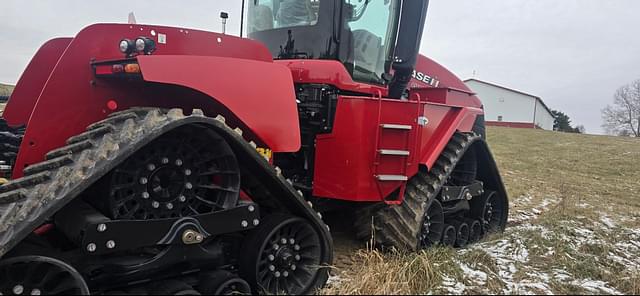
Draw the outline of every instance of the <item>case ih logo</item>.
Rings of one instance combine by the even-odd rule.
[[[414,70],[413,73],[412,77],[417,80],[421,82],[423,82],[433,87],[438,87],[440,82],[439,80],[421,72],[418,72]]]

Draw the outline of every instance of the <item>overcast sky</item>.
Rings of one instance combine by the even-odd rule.
[[[444,0],[432,0],[421,51],[447,67],[464,79],[473,77],[513,88],[542,97],[548,107],[566,112],[573,120],[573,124],[585,124],[588,133],[602,133],[600,110],[610,102],[615,89],[640,77],[640,1],[636,0]],[[54,37],[72,36],[88,24],[99,22],[126,22],[128,13],[134,11],[138,22],[220,31],[219,11],[224,10],[230,12],[231,18],[228,24],[228,32],[237,34],[239,30],[240,0],[176,1],[113,1],[60,0],[52,1],[18,0],[2,0],[0,15],[0,82],[15,84],[32,56],[42,43]]]

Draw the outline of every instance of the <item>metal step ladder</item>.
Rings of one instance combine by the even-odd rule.
[[[383,123],[379,125],[376,143],[376,147],[375,170],[374,170],[376,179],[381,182],[401,182],[401,186],[397,197],[392,195],[384,199],[387,204],[400,204],[405,191],[408,180],[407,174],[410,163],[410,132],[414,128],[410,125],[393,124]],[[392,133],[400,133],[404,134],[404,146],[401,150],[393,149],[385,149],[384,147],[380,147],[384,141],[383,138]],[[380,173],[380,167],[381,161],[387,158],[401,158],[402,164],[398,172],[388,172]]]

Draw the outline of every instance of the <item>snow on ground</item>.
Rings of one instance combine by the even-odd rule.
[[[535,206],[531,206],[532,197],[528,194],[517,199],[513,203],[513,209],[520,208],[526,208],[526,210],[515,210],[515,213],[510,213],[508,220],[508,223],[517,224],[532,220],[536,218],[545,212],[549,211],[550,207],[556,205],[560,202],[557,198],[553,197],[549,197],[543,200],[539,205]]]
[[[573,285],[581,287],[586,290],[593,293],[600,294],[605,293],[603,294],[621,295],[622,293],[613,288],[609,287],[608,283],[602,281],[598,281],[589,279],[582,280],[576,280],[572,281]]]
[[[559,202],[556,198],[550,198],[527,211],[519,210],[509,220],[514,226],[508,227],[503,236],[499,239],[474,245],[466,249],[457,251],[462,255],[477,250],[483,251],[494,260],[498,271],[497,274],[490,272],[481,266],[473,266],[469,263],[457,262],[463,274],[463,279],[459,281],[447,275],[442,283],[442,288],[449,293],[456,294],[474,292],[489,292],[486,286],[490,278],[497,279],[504,287],[501,292],[505,294],[553,294],[554,290],[550,287],[551,281],[569,283],[589,293],[603,294],[621,294],[607,282],[585,278],[579,278],[562,269],[550,269],[546,266],[536,266],[530,262],[530,248],[539,248],[534,242],[528,241],[524,233],[538,233],[545,240],[560,239],[561,245],[569,245],[572,250],[578,250],[588,245],[612,245],[602,237],[602,233],[609,233],[615,229],[622,229],[614,218],[602,213],[599,220],[590,225],[575,220],[571,221],[565,220],[558,223],[568,231],[559,234],[541,225],[531,225],[532,220]],[[613,244],[606,258],[633,270],[640,271],[640,229],[624,229],[623,241]],[[542,251],[546,257],[558,254],[567,258],[573,258],[570,254],[553,247],[543,247]],[[522,203],[530,203],[531,199],[525,196],[518,200]]]
[[[446,276],[444,276],[442,280],[442,288],[446,291],[451,294],[457,294],[455,295],[463,294],[464,292],[467,288],[464,284],[457,281],[453,278]]]
[[[601,213],[602,217],[601,215],[600,221],[609,228],[613,228],[616,227],[616,223],[608,216],[605,214]]]

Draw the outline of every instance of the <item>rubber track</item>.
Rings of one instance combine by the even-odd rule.
[[[192,115],[184,115],[182,109],[163,110],[152,108],[137,108],[111,114],[108,118],[89,126],[86,132],[70,138],[66,146],[47,153],[47,160],[29,167],[24,171],[25,176],[0,186],[0,256],[4,255],[36,228],[103,176],[142,147],[168,131],[190,123],[214,130],[226,139],[234,150],[243,169],[242,176],[243,187],[266,212],[286,212],[307,219],[320,234],[323,240],[323,261],[329,266],[332,262],[333,244],[328,228],[321,218],[304,199],[301,192],[295,190],[289,181],[282,176],[280,169],[269,164],[256,150],[256,143],[245,141],[239,128],[233,129],[226,125],[224,117],[220,116],[215,118],[205,117],[201,110],[193,110]]]
[[[473,143],[483,140],[480,135],[473,133],[455,133],[429,172],[420,172],[408,182],[403,203],[398,206],[389,206],[382,204],[374,205],[361,210],[355,224],[357,235],[360,239],[370,239],[373,235],[376,245],[386,247],[395,247],[401,249],[418,250],[420,247],[418,237],[421,230],[423,215],[428,204],[432,199],[436,198],[441,188],[445,184],[457,163]]]
[[[0,118],[0,161],[4,161],[6,165],[13,165],[17,156],[22,139],[24,131],[22,128],[18,129],[13,128],[9,126],[4,118]],[[6,177],[11,176],[8,173]]]

